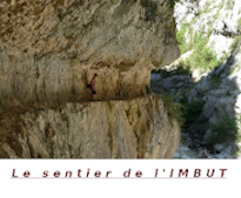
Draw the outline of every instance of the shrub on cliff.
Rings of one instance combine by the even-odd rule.
[[[186,33],[188,28],[188,24],[183,24],[185,25],[182,25],[181,29],[177,32],[176,37],[180,50],[181,55],[182,54],[188,51],[189,50],[190,50],[189,46],[187,45],[186,38]]]
[[[172,97],[167,93],[163,93],[162,95],[161,93],[161,97],[164,102],[165,107],[166,106],[168,113],[168,115],[177,120],[180,127],[185,123],[185,120],[183,116],[182,109],[183,107],[181,103],[175,102],[174,101]]]
[[[217,60],[217,56],[215,52],[206,47],[202,47],[197,50],[187,59],[188,65],[189,65],[193,68],[197,68],[201,70],[202,71],[212,70],[220,64],[221,63]]]
[[[229,144],[235,142],[238,138],[239,137],[237,131],[236,120],[235,118],[231,118],[224,116],[223,116],[215,123],[211,123],[210,126],[210,132],[207,137],[206,140],[207,147],[210,149],[213,149],[214,145],[219,144]]]

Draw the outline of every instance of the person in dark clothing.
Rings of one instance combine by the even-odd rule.
[[[94,99],[94,95],[96,95],[96,80],[98,76],[99,75],[95,74],[90,83],[90,84],[87,85],[88,89],[89,87],[91,91],[91,101],[95,100]]]

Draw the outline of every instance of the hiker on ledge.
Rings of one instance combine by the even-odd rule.
[[[91,91],[91,101],[95,100],[94,99],[94,95],[96,95],[96,80],[98,76],[99,75],[95,74],[90,83],[90,84],[87,85],[88,89],[89,87]]]

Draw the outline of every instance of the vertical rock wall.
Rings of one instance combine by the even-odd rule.
[[[38,107],[34,107],[23,109],[15,108],[0,114],[0,157],[15,158],[129,158],[170,158],[178,147],[180,139],[180,130],[176,121],[168,113],[166,105],[160,97],[149,96],[131,100],[123,100],[76,103],[68,103],[56,108]]]
[[[171,63],[180,55],[175,36],[175,24],[173,18],[173,0],[57,0],[6,0],[0,2],[0,118],[0,157],[36,158],[40,157],[49,158],[170,158],[177,147],[180,138],[177,123],[171,119],[166,111],[160,98],[146,96],[150,85],[150,72],[156,65],[160,66]],[[98,74],[96,99],[99,102],[85,102],[90,100],[90,91],[86,86],[96,72]]]
[[[0,94],[0,100],[3,107],[34,101],[55,100],[53,101],[88,100],[90,96],[85,84],[90,81],[94,73],[99,73],[99,78],[97,84],[97,100],[129,98],[145,95],[150,82],[150,72],[155,64],[162,65],[170,63],[179,56],[179,51],[175,37],[175,24],[173,18],[172,0],[161,0],[157,1],[151,0],[116,0],[112,1],[106,0],[102,1],[96,0],[92,1],[76,0],[57,0],[31,1],[27,0],[15,1],[0,1],[0,79],[1,83]]]

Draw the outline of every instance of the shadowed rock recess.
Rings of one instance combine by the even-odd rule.
[[[175,36],[175,24],[173,18],[173,0],[95,0],[91,1],[83,0],[49,0],[37,1],[23,0],[15,1],[0,1],[0,116],[0,157],[16,157],[29,158],[33,157],[56,158],[170,158],[178,145],[179,137],[176,122],[169,118],[167,112],[162,108],[163,104],[162,99],[147,95],[150,89],[150,73],[153,68],[171,63],[180,55]],[[90,102],[90,91],[86,86],[90,81],[95,73],[98,73],[96,102]]]

